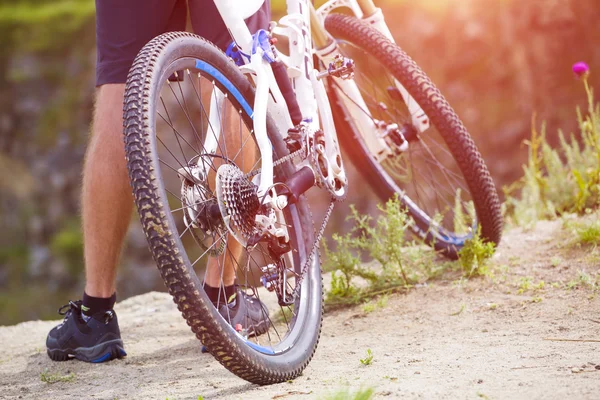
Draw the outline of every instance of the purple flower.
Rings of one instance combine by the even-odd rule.
[[[584,62],[578,62],[573,65],[572,69],[576,76],[579,78],[583,77],[585,75],[589,72],[589,66]]]

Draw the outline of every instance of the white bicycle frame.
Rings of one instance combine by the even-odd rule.
[[[317,78],[318,72],[313,65],[313,54],[317,55],[327,66],[339,52],[334,40],[326,49],[314,50],[311,35],[311,15],[314,11],[311,0],[287,0],[287,13],[272,30],[274,34],[289,37],[289,55],[278,54],[278,58],[286,65],[303,118],[313,132],[322,128],[325,140],[325,151],[328,162],[328,179],[340,179],[345,182],[345,172],[342,166],[338,141],[328,97],[323,82]],[[285,137],[293,125],[283,97],[269,63],[263,57],[263,50],[258,48],[253,51],[253,37],[243,20],[258,10],[265,0],[213,0],[238,47],[245,54],[250,54],[250,63],[240,67],[244,73],[252,74],[256,87],[256,92],[253,117],[254,133],[262,158],[258,196],[265,195],[273,185],[273,157],[272,146],[268,138],[266,126],[267,109],[276,123],[280,133]],[[355,82],[351,79],[334,78],[345,94],[338,96],[352,115],[353,120],[372,154],[381,160],[390,154],[391,150],[382,137],[380,130],[375,124]],[[329,13],[338,7],[346,7],[352,10],[357,18],[362,18],[393,41],[392,36],[384,20],[380,8],[365,18],[359,0],[330,0],[318,9],[316,13],[321,24]],[[428,128],[427,117],[402,86],[396,82],[412,116],[414,125],[421,132]],[[212,96],[210,117],[212,126],[220,128],[216,111],[223,105],[224,96],[217,88]],[[216,140],[206,140],[205,151],[209,153],[217,149]]]

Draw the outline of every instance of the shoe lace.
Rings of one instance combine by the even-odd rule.
[[[58,309],[58,313],[64,316],[63,324],[70,316],[73,310],[81,311],[81,303],[82,305],[81,299],[77,301],[69,301],[69,303],[62,306]],[[113,319],[115,315],[113,309],[105,312],[103,316],[104,318],[104,323],[107,324]]]
[[[79,301],[75,302],[71,301],[69,301],[69,303],[60,307],[58,310],[58,313],[68,318],[73,309],[80,310],[81,306],[80,307],[81,302]]]
[[[63,326],[66,322],[74,310],[80,310],[81,308],[81,301],[75,301],[77,302],[69,301],[69,303],[60,307],[58,311],[59,314],[64,316],[64,318],[61,324],[59,324],[59,327]]]

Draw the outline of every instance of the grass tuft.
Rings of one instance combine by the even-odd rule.
[[[370,215],[361,215],[352,205],[349,219],[355,224],[350,232],[345,235],[334,234],[332,238],[336,244],[335,252],[324,246],[325,256],[324,271],[332,273],[331,287],[326,294],[326,304],[332,306],[360,304],[380,295],[378,304],[366,304],[364,309],[366,313],[385,306],[387,299],[384,295],[411,287],[435,277],[448,270],[454,268],[456,264],[439,260],[438,254],[429,247],[416,242],[407,240],[409,230],[413,222],[402,206],[397,196],[378,208],[384,214],[375,221]],[[372,259],[371,263],[363,264],[363,259]]]
[[[338,391],[325,397],[324,400],[369,400],[373,398],[374,394],[374,388],[359,389],[357,392],[353,393],[349,392],[350,391],[346,388]]]
[[[361,359],[360,360],[361,364],[367,366],[372,364],[374,356],[371,350],[372,349],[367,349],[367,352],[365,357]]]
[[[480,228],[476,235],[466,241],[463,248],[459,252],[459,261],[465,276],[469,277],[478,276],[486,276],[490,274],[488,260],[495,254],[495,245],[490,242],[484,242],[480,235]]]
[[[577,135],[572,134],[568,137],[559,131],[560,146],[556,149],[551,147],[546,138],[545,124],[539,132],[536,125],[535,115],[532,121],[532,138],[526,142],[529,148],[529,155],[527,164],[523,166],[524,174],[522,179],[510,186],[504,188],[506,199],[504,206],[506,217],[519,226],[529,226],[543,219],[552,219],[567,213],[584,214],[587,210],[599,208],[600,204],[600,104],[595,105],[593,91],[584,77],[583,81],[589,106],[585,115],[577,108],[579,131]]]
[[[40,380],[48,384],[53,384],[59,382],[73,382],[75,379],[75,375],[74,373],[70,373],[67,375],[61,375],[57,373],[50,373],[47,368],[46,370],[40,374]]]
[[[588,245],[596,245],[600,244],[600,221],[596,220],[589,224],[579,224],[575,229],[580,243]]]

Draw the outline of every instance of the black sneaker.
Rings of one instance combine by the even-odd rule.
[[[99,313],[89,317],[82,315],[81,308],[82,301],[74,302],[70,301],[68,305],[61,307],[58,312],[65,316],[63,322],[49,332],[46,343],[48,356],[55,361],[64,361],[74,357],[82,361],[98,363],[126,356],[120,334],[117,317],[113,310]]]
[[[257,336],[266,333],[270,325],[268,309],[257,297],[247,294],[238,286],[235,295],[229,300],[229,304],[220,306],[219,311],[223,318],[231,324],[237,331],[249,336]]]

